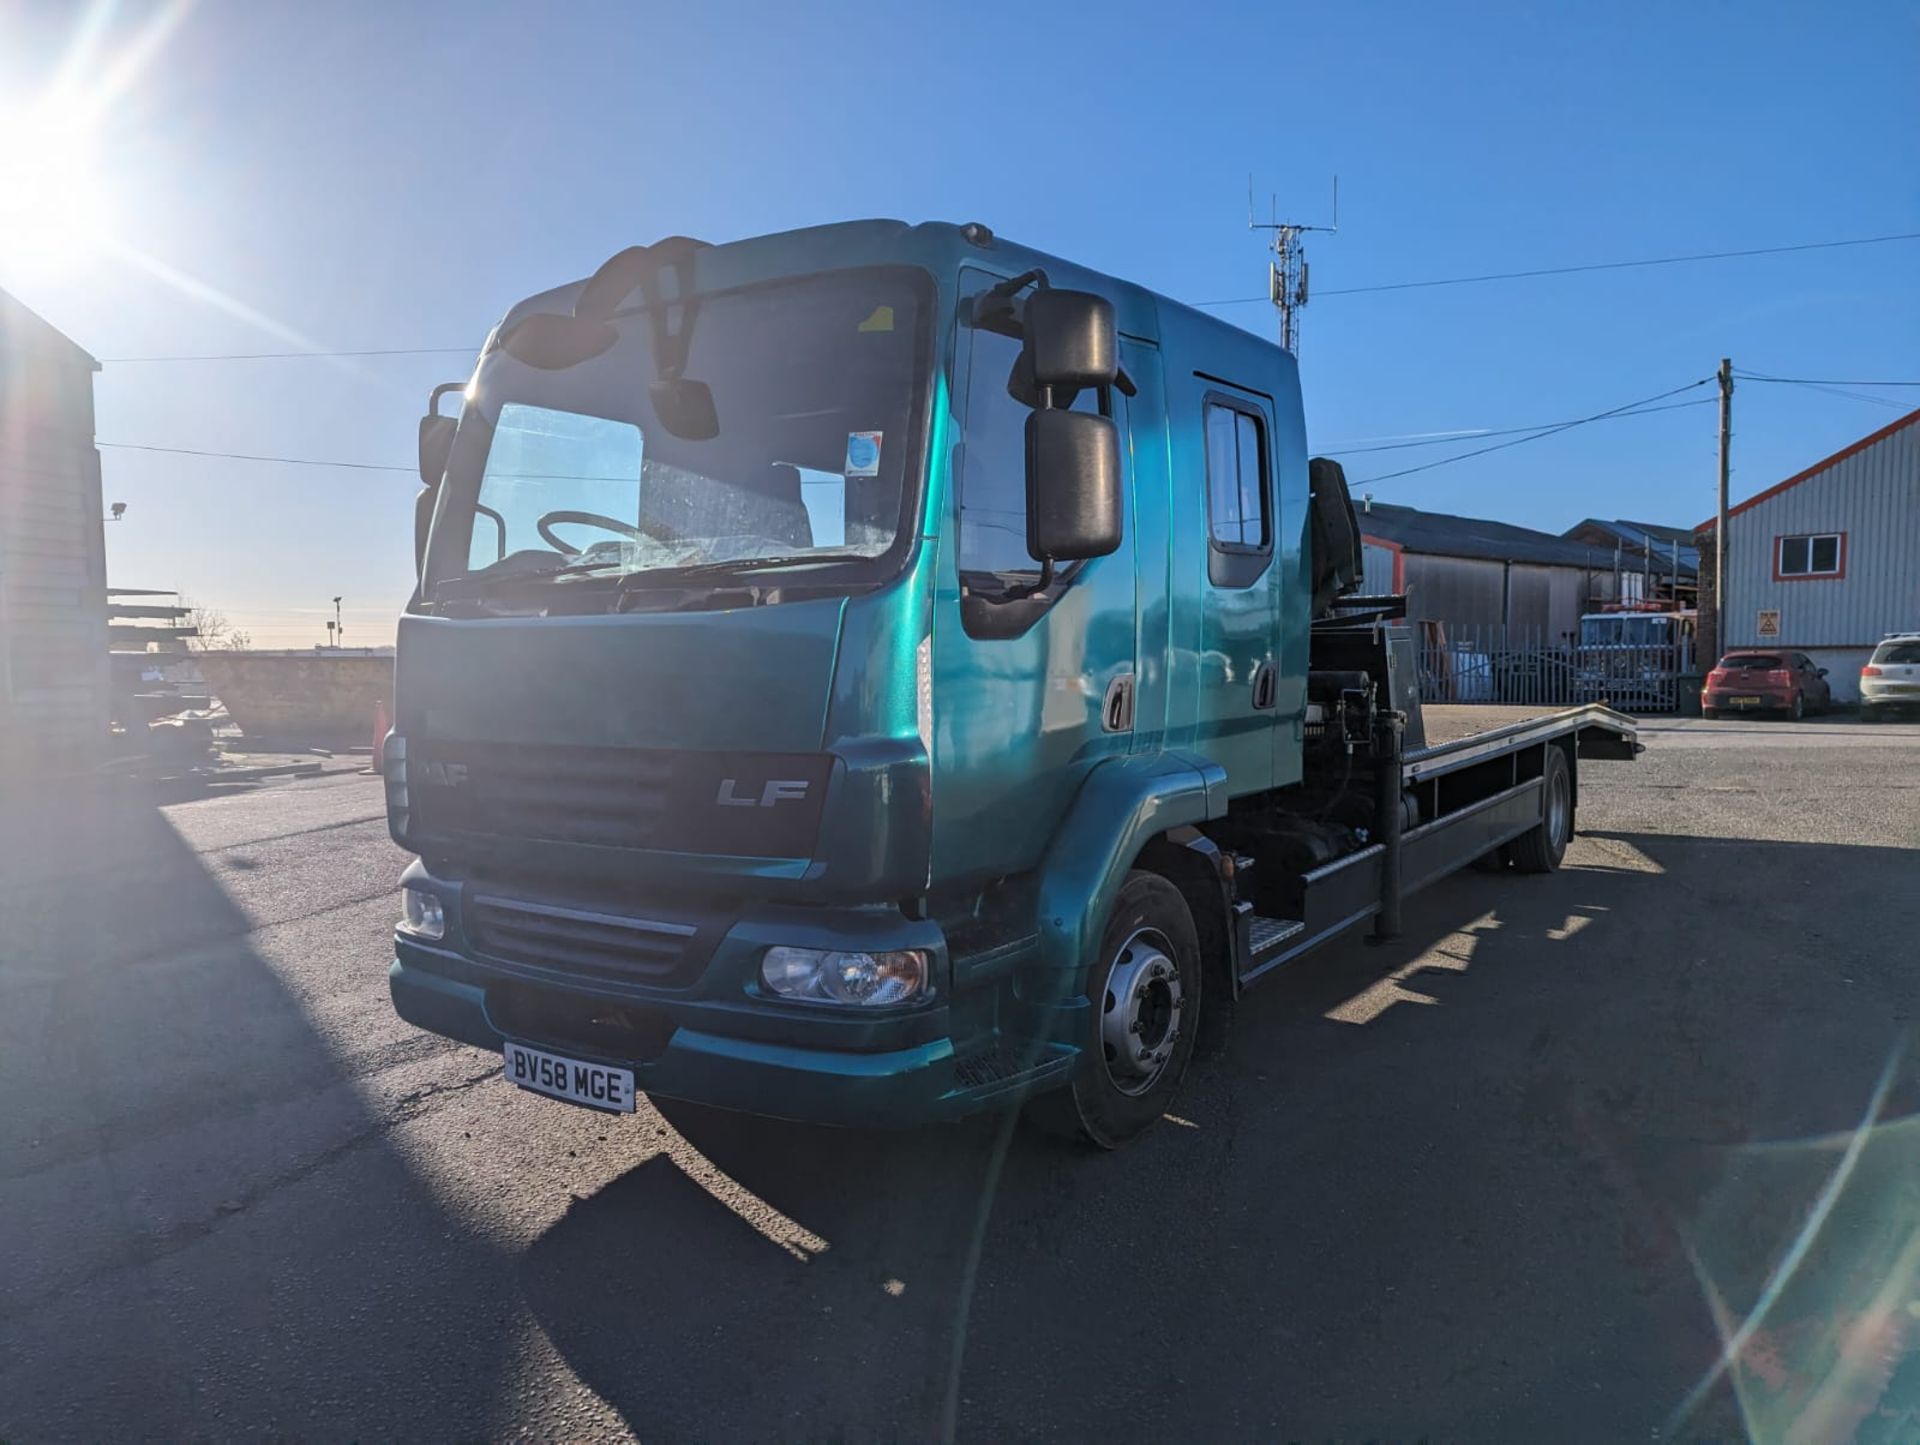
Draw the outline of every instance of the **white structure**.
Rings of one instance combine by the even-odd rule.
[[[1877,642],[1888,633],[1920,629],[1920,414],[1920,409],[1728,510],[1726,613],[1721,628],[1721,649],[1777,645],[1806,652],[1827,669],[1836,700],[1857,700],[1859,671]],[[1703,546],[1710,547],[1714,522],[1701,526]]]
[[[109,664],[100,468],[94,441],[92,382],[98,364],[89,354],[13,297],[0,291],[0,774],[45,754],[84,753],[106,741],[109,707]]]

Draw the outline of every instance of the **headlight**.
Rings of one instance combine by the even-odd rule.
[[[762,962],[762,980],[772,992],[786,998],[876,1007],[906,1002],[918,996],[927,986],[927,954],[919,950],[868,952],[808,949],[782,946],[769,949]]]
[[[427,940],[442,940],[445,934],[445,922],[442,904],[436,895],[423,889],[404,885],[401,890],[403,903],[403,915],[396,927],[405,934]]]

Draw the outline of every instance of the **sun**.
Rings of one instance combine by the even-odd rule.
[[[80,267],[93,260],[111,237],[112,215],[101,168],[96,126],[85,109],[47,98],[17,109],[0,109],[0,267],[59,272]]]

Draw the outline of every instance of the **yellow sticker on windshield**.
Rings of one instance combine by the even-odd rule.
[[[877,332],[892,332],[894,328],[894,309],[887,305],[878,305],[872,312],[857,328],[858,332],[864,333]]]

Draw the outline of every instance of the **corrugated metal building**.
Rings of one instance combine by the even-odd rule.
[[[1561,536],[1613,555],[1619,565],[1624,600],[1675,599],[1685,608],[1697,604],[1699,553],[1693,530],[1621,519],[1611,520],[1588,518],[1565,531]]]
[[[1888,632],[1920,629],[1920,409],[1728,510],[1725,648],[1777,645],[1806,652],[1828,670],[1836,699],[1858,698],[1858,673],[1875,643]],[[1715,523],[1711,518],[1698,529],[1709,547]]]
[[[1365,590],[1371,594],[1405,592],[1411,621],[1443,623],[1450,629],[1483,629],[1503,625],[1524,630],[1542,645],[1557,646],[1577,639],[1579,616],[1616,597],[1616,549],[1594,547],[1542,532],[1485,519],[1465,518],[1376,502],[1362,503],[1358,518],[1364,542]]]
[[[10,295],[0,290],[0,772],[47,754],[84,753],[104,742],[108,725],[109,673],[100,467],[94,442],[93,373],[100,368],[92,356]]]

